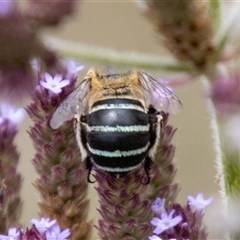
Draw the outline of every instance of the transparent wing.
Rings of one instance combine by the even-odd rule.
[[[86,114],[86,108],[89,96],[89,93],[90,83],[89,79],[85,79],[75,88],[73,92],[66,97],[60,104],[54,113],[50,121],[50,126],[54,129],[56,129],[66,121],[70,120],[71,119],[77,114],[81,115],[82,114]]]
[[[174,95],[170,89],[164,86],[159,82],[151,77],[151,76],[144,72],[139,72],[138,75],[139,76],[139,80],[143,88],[144,95],[147,106],[151,105],[158,111],[170,112],[175,114],[176,113],[180,112],[182,109],[182,105],[179,99]]]

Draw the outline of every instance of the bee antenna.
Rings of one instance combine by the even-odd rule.
[[[141,181],[142,184],[145,185],[149,184],[150,182],[150,174],[149,176],[150,167],[152,163],[152,159],[148,156],[147,156],[144,163],[144,169],[147,176],[147,181],[145,182]]]
[[[90,176],[91,176],[92,166],[91,160],[89,156],[88,156],[86,160],[86,168],[88,171],[87,175],[87,179],[88,183],[94,183],[97,181],[91,181]]]

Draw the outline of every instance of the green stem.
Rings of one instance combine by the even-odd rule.
[[[224,207],[223,211],[225,215],[227,212],[229,199],[227,193],[226,187],[227,183],[225,182],[226,178],[226,171],[224,163],[224,159],[222,150],[221,146],[220,129],[218,124],[216,110],[211,98],[209,97],[210,98],[206,98],[207,102],[208,111],[210,116],[210,125],[212,130],[212,134],[214,145],[216,155],[216,159],[215,160],[217,173],[218,181],[220,188],[220,196],[221,194],[222,202]],[[202,79],[203,84],[205,89],[206,89],[206,92],[209,92],[210,88],[210,81],[205,75]]]
[[[222,5],[221,1],[217,0],[210,0],[209,3],[209,7],[212,18],[213,24],[215,30],[219,29],[219,28],[221,21],[221,3]]]
[[[240,166],[239,155],[238,153],[233,151],[229,151],[227,148],[227,145],[225,148],[223,145],[223,161],[225,174],[226,192],[231,198],[233,201],[239,198],[240,188]]]
[[[231,142],[226,141],[226,137],[224,129],[226,122],[221,121],[217,118],[216,109],[213,102],[210,96],[207,100],[207,104],[210,116],[211,126],[214,143],[215,150],[216,154],[216,168],[218,175],[218,181],[220,188],[220,194],[222,199],[223,209],[223,213],[228,220],[231,216],[228,214],[237,214],[233,211],[234,207],[239,207],[240,183],[240,157],[238,151],[234,151],[233,147],[230,146]],[[224,238],[234,240],[240,239],[239,235],[235,233],[231,234],[226,226],[226,234]],[[210,81],[206,76],[203,80],[204,86],[209,93],[210,87]]]
[[[227,42],[229,35],[230,37],[230,32],[234,23],[237,24],[237,22],[236,21],[240,11],[240,4],[235,4],[235,8],[232,11],[222,22],[222,26],[220,28],[219,26],[219,31],[217,33],[214,41],[216,46],[217,46],[216,49],[218,49],[218,53],[221,53]]]
[[[45,44],[58,52],[65,57],[73,58],[78,61],[83,62],[88,62],[93,63],[99,65],[108,65],[120,67],[135,68],[147,70],[151,70],[173,72],[188,72],[192,71],[192,67],[188,64],[177,62],[172,59],[168,59],[165,57],[161,57],[154,55],[141,54],[137,52],[126,52],[118,51],[113,49],[96,47],[82,44],[74,42],[66,41],[48,37],[44,39]]]

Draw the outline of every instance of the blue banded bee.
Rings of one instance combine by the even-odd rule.
[[[86,161],[86,167],[88,170],[88,181],[90,182],[90,175],[93,164],[97,168],[105,171],[114,176],[122,176],[144,164],[144,168],[148,178],[148,183],[150,180],[149,171],[160,138],[162,117],[160,111],[177,113],[181,108],[181,104],[178,98],[174,96],[170,90],[162,85],[146,73],[139,71],[132,71],[124,73],[111,73],[107,71],[91,68],[88,72],[85,78],[67,98],[58,106],[51,119],[50,124],[52,128],[56,129],[65,121],[75,118],[75,128],[76,136],[80,150],[82,159]]]

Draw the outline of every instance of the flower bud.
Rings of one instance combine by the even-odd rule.
[[[70,198],[71,198],[72,194],[72,190],[68,183],[62,183],[62,184],[58,186],[57,191],[58,191],[58,195],[61,199],[66,200]]]

